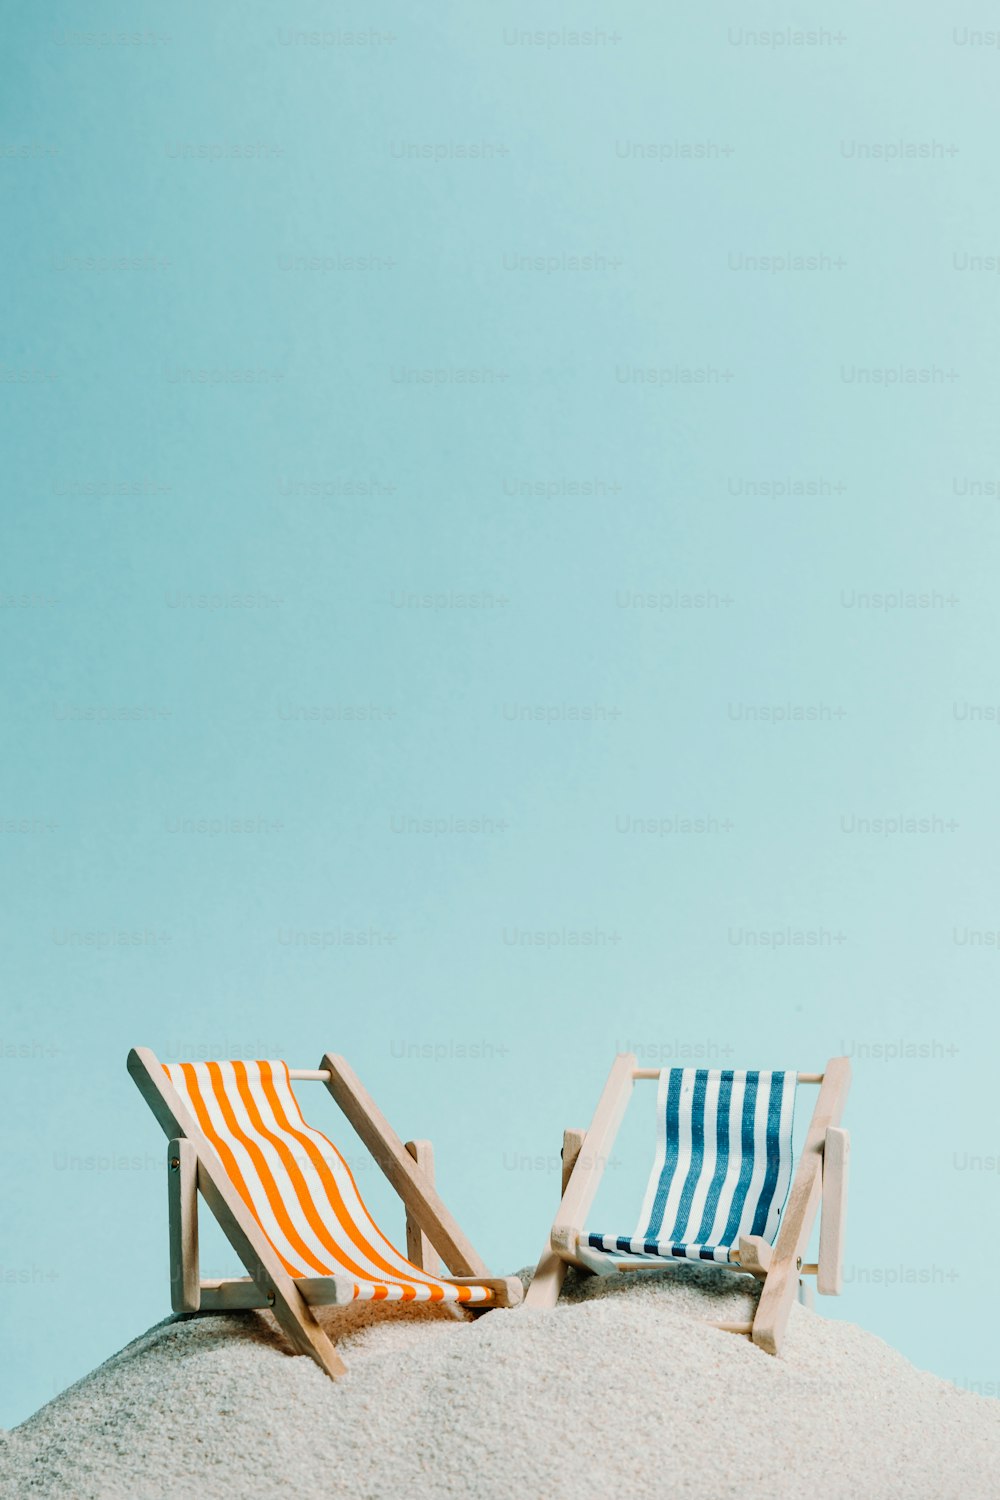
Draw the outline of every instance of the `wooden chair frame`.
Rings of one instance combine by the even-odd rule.
[[[128,1070],[168,1139],[167,1165],[172,1308],[177,1313],[217,1312],[269,1307],[296,1353],[309,1355],[333,1379],[345,1373],[347,1368],[311,1309],[353,1301],[350,1279],[337,1276],[292,1278],[237,1191],[190,1111],[150,1048],[138,1047],[129,1052]],[[436,1277],[435,1250],[452,1274],[441,1278],[455,1285],[473,1284],[491,1287],[495,1298],[484,1311],[517,1305],[523,1294],[519,1278],[493,1277],[441,1200],[433,1183],[433,1152],[428,1141],[402,1142],[343,1057],[326,1053],[317,1070],[289,1069],[292,1080],[322,1081],[400,1197],[406,1210],[408,1259]],[[198,1256],[198,1196],[200,1192],[248,1274],[243,1278],[201,1281]]]
[[[754,1318],[751,1323],[717,1323],[711,1325],[746,1336],[771,1355],[779,1352],[801,1276],[815,1275],[820,1294],[833,1295],[841,1291],[849,1150],[849,1132],[838,1128],[852,1076],[847,1057],[831,1058],[822,1074],[798,1073],[799,1084],[819,1084],[819,1092],[773,1247],[761,1237],[741,1237],[737,1260],[721,1267],[752,1274],[763,1282]],[[617,1055],[587,1131],[571,1130],[564,1132],[562,1198],[547,1242],[524,1300],[526,1308],[554,1308],[569,1264],[593,1271],[598,1261],[577,1244],[637,1080],[659,1079],[660,1069],[638,1068],[634,1053]],[[817,1211],[823,1205],[817,1263],[803,1264]],[[686,1262],[665,1260],[615,1267],[619,1271],[661,1269]]]

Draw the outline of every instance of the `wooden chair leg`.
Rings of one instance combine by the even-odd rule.
[[[574,1168],[578,1159],[586,1137],[586,1132],[578,1129],[568,1129],[564,1131],[561,1158],[561,1194],[565,1194]]]
[[[200,1307],[200,1280],[198,1236],[197,1179],[197,1153],[191,1142],[184,1138],[174,1138],[168,1142],[167,1160],[168,1176],[168,1209],[171,1303],[174,1312],[180,1314],[197,1312]]]
[[[559,1249],[562,1259],[588,1275],[608,1276],[614,1274],[614,1268],[609,1268],[608,1258],[579,1245],[559,1242],[559,1228],[552,1231],[552,1246]],[[564,1196],[586,1138],[586,1132],[578,1129],[568,1129],[564,1131],[561,1157],[562,1167],[562,1182],[561,1191]]]
[[[849,1133],[844,1129],[830,1126],[826,1133],[823,1157],[821,1214],[816,1289],[821,1295],[839,1295],[842,1289],[844,1239],[850,1146]]]
[[[414,1265],[431,1275],[438,1276],[441,1270],[440,1262],[431,1242],[407,1208],[406,1215],[406,1235],[407,1257]],[[430,1185],[434,1186],[434,1157],[432,1144],[428,1139],[406,1141],[405,1148],[421,1170]]]

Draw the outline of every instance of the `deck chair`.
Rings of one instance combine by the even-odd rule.
[[[362,1300],[443,1302],[480,1310],[516,1305],[523,1294],[518,1278],[493,1278],[440,1199],[433,1183],[433,1155],[428,1141],[402,1143],[342,1056],[327,1054],[317,1070],[291,1069],[282,1061],[161,1064],[149,1048],[139,1047],[129,1052],[128,1070],[169,1140],[167,1162],[172,1307],[176,1314],[269,1308],[296,1352],[309,1355],[333,1378],[347,1369],[312,1309]],[[399,1253],[371,1219],[344,1158],[326,1137],[305,1123],[291,1081],[322,1081],[406,1205],[408,1256]],[[199,1193],[215,1216],[247,1272],[246,1278],[202,1281],[199,1269],[197,1215]],[[440,1253],[452,1276],[438,1275],[434,1252]]]
[[[565,1131],[563,1150],[563,1194],[550,1235],[525,1298],[525,1307],[550,1308],[556,1305],[568,1264],[603,1275],[660,1268],[683,1261],[705,1262],[752,1274],[763,1283],[751,1323],[718,1323],[713,1325],[748,1337],[763,1350],[777,1355],[801,1277],[813,1275],[819,1292],[830,1296],[841,1290],[849,1137],[838,1125],[851,1079],[848,1059],[832,1058],[823,1074],[670,1068],[638,1069],[634,1054],[620,1054],[615,1060],[588,1131]],[[656,1151],[637,1225],[626,1235],[583,1228],[636,1080],[658,1081]],[[798,1165],[793,1162],[792,1135],[795,1098],[798,1084],[819,1084],[819,1092]],[[819,1203],[823,1202],[817,1263],[803,1264]]]

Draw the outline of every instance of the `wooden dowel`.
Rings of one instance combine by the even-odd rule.
[[[289,1068],[289,1078],[296,1081],[328,1081],[330,1075],[327,1070],[317,1070]],[[661,1069],[634,1069],[631,1076],[636,1080],[657,1080],[660,1076]],[[825,1075],[821,1073],[811,1073],[799,1072],[797,1076],[797,1082],[801,1084],[822,1084]]]
[[[634,1069],[632,1075],[634,1080],[654,1080],[659,1079],[661,1071],[660,1069]],[[825,1075],[821,1073],[809,1073],[799,1072],[797,1076],[797,1082],[801,1084],[822,1084]],[[297,1075],[293,1071],[292,1078]]]

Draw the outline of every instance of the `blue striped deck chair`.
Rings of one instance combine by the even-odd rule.
[[[763,1284],[753,1322],[715,1325],[745,1335],[771,1354],[778,1352],[794,1297],[804,1275],[815,1275],[819,1292],[833,1295],[841,1290],[849,1137],[838,1125],[851,1078],[847,1058],[832,1058],[823,1074],[683,1068],[640,1069],[633,1054],[621,1054],[615,1061],[588,1132],[566,1131],[563,1152],[563,1198],[524,1305],[554,1307],[568,1264],[601,1275],[660,1268],[683,1261],[710,1264],[755,1276]],[[652,1166],[637,1221],[630,1232],[583,1228],[636,1080],[657,1080],[657,1139]],[[819,1084],[819,1094],[797,1165],[792,1147],[798,1084]],[[818,1260],[803,1264],[819,1204],[822,1208]]]

